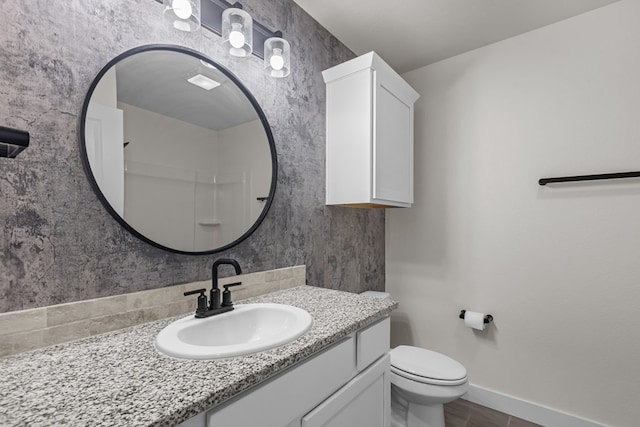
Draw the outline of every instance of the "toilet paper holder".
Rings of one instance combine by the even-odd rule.
[[[493,321],[493,316],[490,314],[486,314],[488,315],[485,315],[483,320],[485,324],[487,324]],[[465,316],[466,310],[462,309],[459,315],[459,318],[464,320]]]

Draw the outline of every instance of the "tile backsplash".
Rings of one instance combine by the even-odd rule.
[[[211,280],[206,280],[120,295],[55,305],[0,314],[0,356],[5,356],[107,332],[163,318],[189,313],[195,311],[196,303],[196,295],[185,297],[184,292],[202,288],[211,289]],[[240,280],[243,284],[233,288],[232,295],[235,301],[305,284],[306,269],[304,265],[227,277],[219,280],[220,286]]]

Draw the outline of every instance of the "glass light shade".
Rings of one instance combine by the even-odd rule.
[[[164,9],[163,12],[164,18],[176,29],[181,31],[190,32],[198,30],[201,24],[201,0],[163,0]]]
[[[264,67],[271,77],[282,78],[288,76],[290,73],[290,43],[284,39],[277,37],[273,37],[266,40],[264,46]]]
[[[250,15],[242,9],[232,8],[228,8],[223,11],[222,18],[222,41],[223,45],[231,55],[238,57],[245,57],[251,55],[253,42],[253,21]]]

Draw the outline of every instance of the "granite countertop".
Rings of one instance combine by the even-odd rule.
[[[154,339],[161,329],[181,316],[161,320],[0,359],[0,426],[159,426],[174,426],[220,403],[302,360],[353,332],[390,313],[397,305],[394,301],[374,299],[350,293],[307,286],[301,286],[241,301],[245,303],[267,302],[287,304],[305,309],[313,316],[314,324],[310,331],[292,343],[273,349],[240,357],[212,360],[187,360],[171,358],[160,354],[155,350]]]

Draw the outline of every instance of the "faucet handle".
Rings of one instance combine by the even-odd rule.
[[[231,300],[231,292],[228,287],[231,287],[238,286],[242,284],[242,282],[235,282],[229,284],[223,285],[224,289],[223,296],[223,300],[221,306],[224,307],[229,307],[233,306],[233,304]]]
[[[224,285],[223,286],[225,290],[228,290],[229,286],[230,287],[238,286],[242,284],[242,282],[235,282],[233,283],[232,283]]]
[[[207,298],[205,294],[206,290],[207,289],[199,289],[197,290],[189,291],[184,293],[184,296],[194,295],[195,294],[199,294],[198,298],[197,299],[197,306],[196,315],[205,312],[207,309]]]

